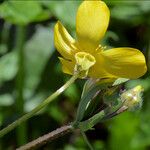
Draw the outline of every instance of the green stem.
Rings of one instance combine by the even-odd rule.
[[[23,50],[25,39],[25,27],[23,26],[19,26],[17,27],[16,36],[16,48],[18,56],[18,63],[19,67],[18,72],[16,79],[16,87],[17,91],[16,104],[16,110],[19,115],[23,115],[24,113],[24,99],[23,94],[24,96],[23,92],[24,93],[23,91],[24,87],[24,74],[25,76],[24,71],[24,50]],[[22,144],[26,143],[27,137],[27,125],[24,123],[18,127],[17,128],[16,133],[17,131],[17,137],[18,145],[22,145]]]
[[[84,133],[81,129],[81,133],[85,142],[86,142],[90,150],[94,150],[94,149],[88,139],[85,133],[85,131]]]
[[[0,137],[2,137],[9,132],[19,125],[24,122],[30,118],[34,115],[44,107],[48,105],[51,102],[57,97],[65,90],[78,78],[78,74],[76,74],[69,79],[71,80],[69,80],[60,88],[46,99],[39,105],[31,111],[20,118],[5,128],[0,131]]]
[[[3,30],[2,30],[0,39],[0,43],[3,44],[7,45],[8,47],[7,43],[8,44],[9,35],[11,24],[7,22],[4,22]]]
[[[101,120],[105,115],[105,111],[103,110],[93,116],[87,120],[83,121],[79,123],[78,128],[79,128],[83,131],[91,130],[95,125],[101,121]]]

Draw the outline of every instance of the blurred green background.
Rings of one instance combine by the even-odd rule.
[[[75,21],[76,11],[81,1],[74,1],[28,0],[9,0],[9,1],[0,1],[0,127],[3,128],[23,114],[31,110],[49,95],[62,85],[70,76],[62,73],[60,63],[57,58],[59,55],[54,46],[53,35],[53,27],[57,20],[61,21],[72,35],[75,36]],[[142,109],[137,112],[126,112],[104,123],[98,124],[93,131],[88,131],[87,135],[96,150],[150,150],[150,75],[148,71],[145,76],[140,79],[130,81],[125,85],[128,89],[140,83],[145,89],[143,97],[144,100]],[[140,49],[144,54],[147,60],[148,70],[150,70],[150,1],[144,1],[104,0],[109,7],[111,12],[110,24],[108,30],[101,44],[111,47],[132,47]],[[74,120],[84,81],[83,80],[79,80],[74,84],[57,99],[35,116],[19,127],[3,137],[0,141],[0,150],[12,150],[19,146],[55,129]],[[80,133],[76,132],[76,133],[67,135],[52,142],[47,144],[39,149],[48,150],[84,150],[88,149]]]

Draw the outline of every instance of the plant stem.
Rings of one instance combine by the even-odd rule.
[[[23,94],[24,96],[23,92],[24,88],[24,74],[25,76],[24,71],[24,48],[23,50],[25,39],[25,26],[17,26],[16,35],[16,48],[18,56],[18,73],[16,79],[16,87],[17,91],[16,100],[16,110],[19,115],[23,115],[24,113],[24,99]],[[18,145],[22,145],[22,144],[26,143],[27,139],[27,128],[26,123],[24,123],[18,127],[17,128],[16,133],[17,131],[17,137]]]
[[[86,135],[85,132],[84,133],[81,129],[81,133],[85,142],[86,142],[90,150],[94,150]]]
[[[108,114],[101,119],[101,123],[102,122],[104,121],[112,118],[128,110],[128,107],[126,106],[122,106],[115,111]]]
[[[0,38],[0,43],[3,44],[7,45],[8,47],[7,43],[8,44],[9,33],[10,31],[11,24],[7,22],[4,22],[4,24],[2,32]]]
[[[38,148],[43,145],[50,141],[51,141],[70,132],[74,130],[71,130],[74,128],[70,125],[66,125],[64,126],[63,126],[53,131],[38,138],[37,139],[30,142],[25,145],[24,145],[16,149],[19,150],[29,150],[33,149]]]
[[[0,131],[0,137],[2,137],[9,132],[19,125],[24,122],[30,118],[34,115],[44,107],[48,105],[51,102],[57,97],[72,84],[77,79],[79,75],[77,74],[74,75],[60,88],[51,95],[46,99],[39,105],[36,107],[31,111],[20,118],[5,128]]]
[[[103,110],[93,116],[87,120],[80,122],[77,127],[81,129],[81,130],[85,132],[85,131],[90,130],[98,123],[102,120],[105,115],[105,111]]]

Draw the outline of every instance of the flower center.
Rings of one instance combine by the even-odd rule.
[[[75,54],[76,64],[78,67],[79,71],[88,71],[96,62],[95,58],[90,54],[85,52],[79,52]]]

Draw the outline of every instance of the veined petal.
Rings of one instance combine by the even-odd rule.
[[[78,43],[81,48],[85,51],[89,51],[88,52],[95,49],[99,44],[100,40],[104,35],[107,29],[109,21],[110,13],[108,8],[106,4],[100,0],[94,1],[90,0],[92,1],[84,1],[79,7],[76,18],[76,28]]]
[[[145,74],[147,70],[147,68],[144,55],[137,49],[125,47],[123,48],[115,48],[101,52],[100,55],[102,55],[104,61],[103,64],[103,68],[109,73],[115,76],[121,77],[124,78],[128,78],[133,79],[138,78]]]
[[[75,63],[71,61],[66,60],[60,57],[59,58],[59,59],[62,65],[62,69],[64,73],[69,74],[71,74],[72,75],[74,71],[74,69]]]
[[[74,56],[71,56],[75,53],[76,49],[75,44],[74,46],[75,42],[75,41],[70,35],[62,24],[58,21],[55,26],[54,31],[54,42],[57,49],[60,54],[67,59],[71,59]]]
[[[105,67],[104,66],[105,61],[103,57],[100,53],[95,53],[94,58],[95,56],[96,61],[95,65],[90,68],[89,73],[89,77],[96,78],[117,78],[117,76],[113,75],[107,71]]]

